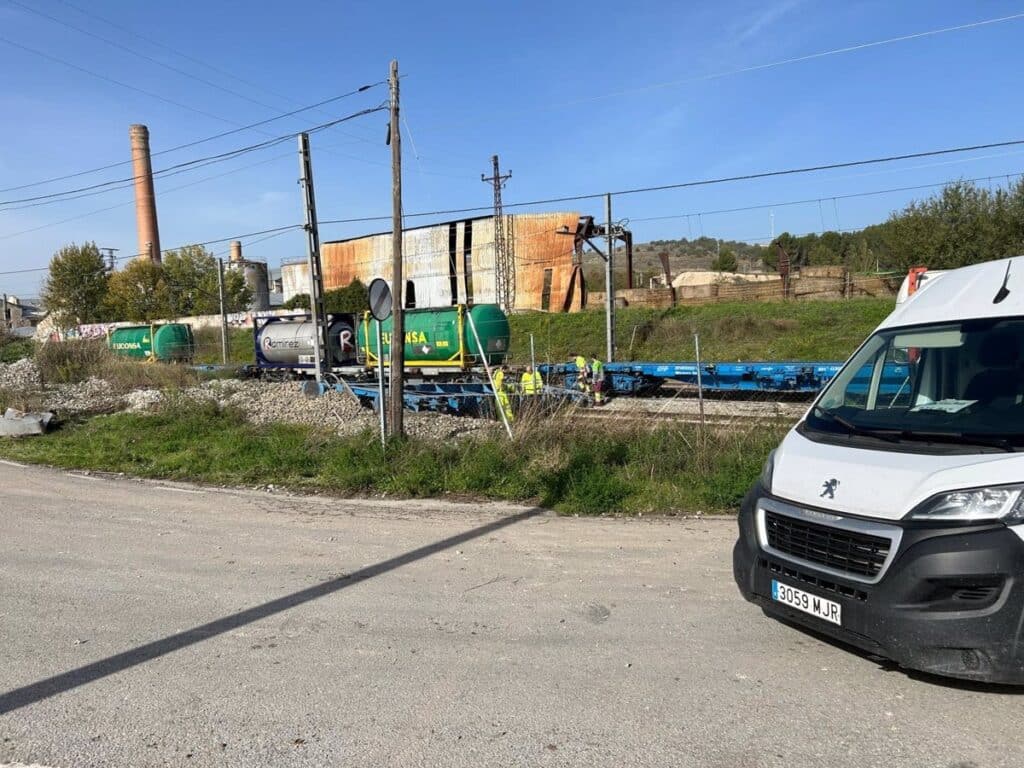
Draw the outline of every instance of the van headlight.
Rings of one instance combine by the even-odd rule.
[[[774,448],[769,454],[762,469],[759,480],[762,487],[766,492],[770,492],[772,484],[776,450]]]
[[[1017,522],[1024,521],[1024,485],[1013,485],[959,490],[937,495],[927,500],[910,513],[907,518],[917,520],[963,521],[1003,520],[1009,522]]]

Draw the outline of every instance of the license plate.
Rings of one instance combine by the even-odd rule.
[[[834,624],[841,625],[841,607],[839,603],[816,596],[773,579],[772,584],[772,599],[776,601]]]

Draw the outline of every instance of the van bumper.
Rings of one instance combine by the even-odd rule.
[[[938,675],[991,683],[1024,685],[1024,542],[1002,523],[967,526],[906,526],[896,554],[881,580],[874,584],[842,578],[761,550],[756,531],[755,516],[759,499],[771,498],[757,483],[744,499],[738,519],[740,533],[733,552],[734,577],[744,598],[760,606],[766,613],[891,660],[905,668]],[[841,627],[771,600],[773,579],[841,604]]]

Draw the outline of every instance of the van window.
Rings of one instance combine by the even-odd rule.
[[[918,444],[924,450],[932,450],[936,445],[957,446],[965,450],[1004,450],[1017,446],[1024,448],[1024,320],[1007,319],[948,323],[882,331],[871,337],[822,393],[806,420],[804,428],[821,434],[885,440],[891,443]]]

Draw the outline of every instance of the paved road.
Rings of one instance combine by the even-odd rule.
[[[723,766],[918,766],[958,768],[1024,764],[1024,700],[1012,692],[949,686],[914,678],[770,620],[737,597],[729,570],[732,522],[561,519],[516,509],[470,505],[303,500],[259,493],[198,491],[0,465],[0,761],[63,766]]]

